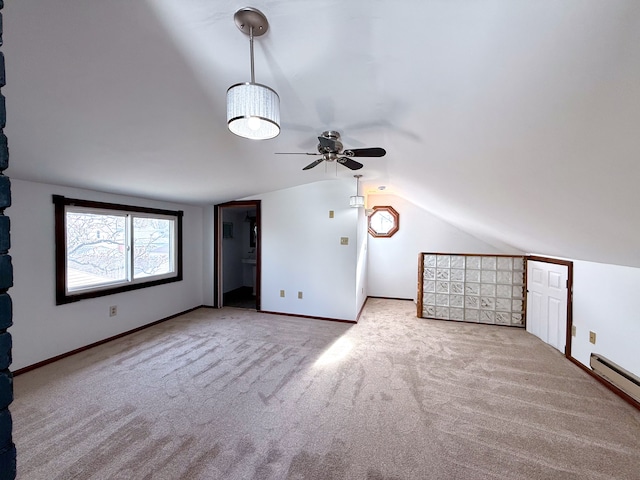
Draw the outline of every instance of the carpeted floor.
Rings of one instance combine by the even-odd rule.
[[[521,329],[418,319],[412,302],[369,299],[358,325],[265,314],[239,309],[201,309],[15,378],[14,437],[18,450],[18,478],[26,480],[113,479],[357,479],[380,480],[419,479],[640,479],[640,412],[621,400],[552,349]]]

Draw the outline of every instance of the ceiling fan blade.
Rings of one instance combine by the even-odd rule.
[[[344,151],[344,155],[351,157],[381,157],[386,154],[386,150],[382,148],[374,147],[370,148],[366,148],[350,149]]]
[[[311,163],[302,169],[304,170],[308,170],[315,167],[316,166],[321,163],[324,159],[325,158],[320,158]]]
[[[320,153],[316,153],[298,152],[274,152],[274,154],[279,154],[302,155],[320,155]]]
[[[356,161],[346,157],[341,157],[337,159],[337,162],[348,168],[352,170],[357,170],[362,168],[363,166],[364,165]]]

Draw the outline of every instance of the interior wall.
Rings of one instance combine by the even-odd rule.
[[[367,218],[363,208],[357,208],[357,248],[356,271],[356,283],[355,287],[356,301],[356,309],[359,313],[364,304],[368,295],[368,287],[367,283],[368,273],[368,247]]]
[[[640,268],[621,266],[574,260],[573,301],[573,324],[576,328],[576,335],[572,340],[572,356],[584,365],[589,367],[590,355],[593,351],[602,355],[640,377],[640,355],[637,350],[640,343],[640,318],[638,304],[638,294],[640,283]],[[589,331],[596,332],[596,344],[590,344],[589,339]]]
[[[208,205],[203,208],[203,216],[202,220],[203,228],[203,236],[202,240],[203,244],[203,306],[214,306],[214,291],[215,285],[214,281],[215,275],[214,265],[215,253],[214,205]]]
[[[504,254],[523,254],[515,248],[510,251],[499,250],[495,247],[476,238],[399,196],[388,194],[374,194],[367,197],[367,208],[378,206],[392,206],[400,215],[400,230],[390,238],[376,238],[369,236],[368,245],[368,296],[411,299],[416,300],[417,290],[418,254],[422,252]]]
[[[19,369],[101,340],[203,304],[203,208],[38,183],[22,181],[13,179],[13,204],[7,213],[11,216],[12,238],[12,251],[15,285],[12,292],[14,306],[13,347],[13,369]],[[84,300],[59,306],[55,306],[54,217],[53,194],[89,200],[184,211],[183,224],[183,281]],[[109,317],[109,306],[117,306],[117,316]]]
[[[261,308],[266,311],[278,312],[346,320],[355,320],[357,314],[355,290],[357,247],[357,211],[349,206],[349,196],[353,194],[353,183],[339,178],[273,192],[250,198],[262,200],[262,219]],[[340,245],[341,237],[348,237],[348,245]],[[285,290],[285,297],[280,297],[280,290]],[[329,211],[334,211],[334,217],[330,218]],[[303,298],[298,299],[298,292],[302,292]]]
[[[200,208],[12,179],[13,204],[6,212],[11,218],[14,284],[13,368],[18,369],[202,304],[213,304],[213,207]],[[263,195],[263,266],[263,310],[353,320],[367,295],[400,298],[415,298],[418,253],[424,251],[471,253],[515,253],[499,251],[396,195],[371,195],[367,206],[392,205],[400,214],[400,231],[392,238],[372,238],[366,234],[366,220],[361,209],[350,208],[347,201],[353,187],[347,182],[335,180],[284,190]],[[159,208],[184,210],[184,281],[56,306],[53,232],[54,226],[52,194]],[[640,357],[636,354],[640,340],[640,318],[637,314],[637,291],[640,280],[640,268],[574,260],[573,321],[577,331],[572,343],[572,355],[587,367],[591,352],[599,353],[640,376]],[[118,316],[109,318],[108,311],[110,305],[118,305]],[[597,345],[589,343],[589,330],[597,334]],[[340,246],[341,236],[349,237],[349,246]],[[336,216],[330,220],[328,210],[334,210]],[[297,298],[297,291],[303,291],[303,300]],[[278,296],[281,289],[285,290],[285,298]]]

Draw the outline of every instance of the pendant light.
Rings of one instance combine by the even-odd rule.
[[[267,33],[268,27],[268,22],[264,14],[257,9],[250,7],[245,7],[235,12],[234,19],[237,27],[250,38],[251,82],[234,84],[227,91],[227,123],[231,132],[245,138],[260,140],[274,138],[280,133],[280,102],[278,94],[269,87],[255,82],[253,38]]]
[[[360,208],[364,207],[364,197],[359,195],[359,180],[362,176],[363,175],[358,174],[353,176],[356,178],[356,195],[350,197],[350,206],[356,208]]]

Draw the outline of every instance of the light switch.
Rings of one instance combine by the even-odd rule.
[[[280,297],[285,297],[285,290],[280,290]]]
[[[329,218],[334,218],[334,212],[335,211],[331,210],[329,212]]]
[[[341,245],[348,245],[349,241],[349,238],[347,237],[341,237],[340,242]]]

